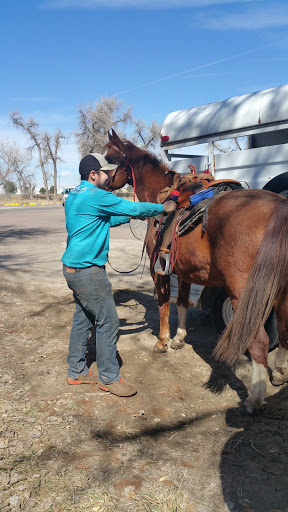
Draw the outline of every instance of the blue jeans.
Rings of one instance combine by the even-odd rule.
[[[69,348],[69,352],[67,360],[69,367],[68,372],[68,376],[72,378],[77,378],[78,374],[87,375],[89,371],[86,360],[87,342],[92,328],[96,323],[96,360],[100,381],[106,384],[116,381],[120,378],[119,373],[119,364],[117,360],[117,349],[116,345],[118,336],[119,322],[117,311],[111,289],[111,284],[106,275],[105,267],[94,266],[86,268],[74,269],[74,272],[68,271],[65,265],[63,265],[63,273],[69,288],[73,291],[73,295],[76,307],[70,336]]]

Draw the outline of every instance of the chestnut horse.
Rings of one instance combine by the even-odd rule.
[[[265,322],[273,306],[276,312],[279,343],[275,358],[275,369],[273,373],[273,384],[278,385],[288,381],[287,357],[288,343],[288,200],[275,193],[257,189],[231,191],[219,196],[209,208],[206,231],[203,235],[201,223],[179,238],[178,256],[172,272],[178,275],[178,326],[177,333],[171,344],[172,348],[182,348],[186,334],[186,314],[188,307],[190,284],[194,283],[205,286],[225,287],[231,300],[234,311],[232,319],[220,339],[213,354],[220,360],[233,365],[247,349],[251,356],[253,365],[252,380],[246,404],[249,413],[261,406],[265,398],[268,372],[268,351],[269,339],[264,327]],[[157,202],[157,194],[166,187],[172,185],[174,172],[161,162],[152,154],[137,147],[129,141],[122,141],[113,130],[106,145],[105,158],[112,163],[118,163],[118,168],[109,185],[110,190],[121,188],[126,183],[133,185],[139,201]],[[170,276],[155,274],[152,264],[150,270],[157,290],[160,316],[160,333],[155,349],[161,352],[167,351],[167,346],[170,341],[169,316]],[[156,261],[152,254],[157,250],[156,223],[153,219],[148,232],[147,251],[151,261]]]

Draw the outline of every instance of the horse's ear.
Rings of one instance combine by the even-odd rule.
[[[112,135],[114,139],[115,141],[115,139],[121,143],[123,142],[121,140],[113,128],[112,129]]]
[[[112,136],[108,130],[108,135],[109,141],[111,141],[113,137]],[[112,129],[112,131],[113,131],[113,130]]]

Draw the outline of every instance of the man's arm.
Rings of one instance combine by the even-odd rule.
[[[110,227],[115,227],[124,224],[129,223],[130,219],[130,217],[128,216],[111,216],[110,221]]]
[[[112,192],[101,191],[101,195],[97,196],[97,204],[96,206],[99,213],[105,215],[109,215],[112,217],[116,216],[135,217],[145,219],[143,218],[155,216],[164,212],[168,213],[174,211],[176,207],[175,202],[170,200],[162,204],[146,202],[135,202],[120,198],[111,193]]]

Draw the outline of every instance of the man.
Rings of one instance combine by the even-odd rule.
[[[119,198],[104,189],[109,181],[109,173],[116,170],[117,165],[108,163],[102,154],[94,153],[86,156],[80,161],[79,168],[81,183],[69,195],[65,204],[66,226],[68,234],[66,250],[62,258],[63,266],[63,272],[69,287],[73,292],[75,304],[75,310],[69,345],[69,352],[67,360],[69,366],[67,380],[69,384],[98,384],[99,388],[119,396],[132,396],[137,392],[135,386],[125,381],[120,377],[116,345],[119,325],[119,321],[111,289],[111,285],[106,275],[105,267],[108,257],[110,227],[129,222],[130,217],[144,218],[154,216],[160,213],[173,211],[176,207],[174,201],[167,201],[164,205],[151,203],[136,203]],[[87,342],[94,323],[96,324],[96,361],[98,369],[98,381],[88,368],[86,360]]]

